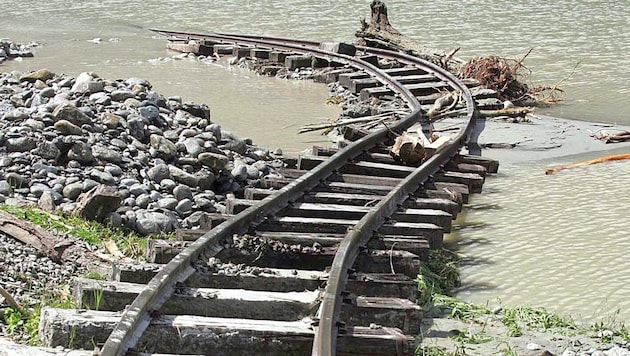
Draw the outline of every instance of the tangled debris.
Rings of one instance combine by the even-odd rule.
[[[461,69],[459,75],[460,78],[471,78],[475,79],[483,86],[489,89],[496,90],[500,99],[515,102],[521,101],[528,96],[529,90],[527,85],[518,81],[518,70],[520,66],[520,61],[512,66],[507,59],[501,58],[495,56],[475,58],[466,63]]]

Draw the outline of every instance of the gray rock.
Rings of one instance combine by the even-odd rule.
[[[23,126],[28,127],[36,131],[42,131],[45,127],[46,125],[41,121],[30,118],[25,121],[24,120]]]
[[[135,222],[136,229],[139,233],[144,235],[162,232],[172,232],[179,225],[175,216],[164,212],[154,211],[139,211],[136,216],[136,224]]]
[[[152,201],[151,196],[150,198],[149,194],[142,194],[136,197],[136,204],[141,208],[146,209],[148,206]]]
[[[216,180],[216,177],[214,173],[203,169],[198,172],[197,172],[196,176],[198,180],[198,185],[199,189],[204,190],[211,190],[213,187]]]
[[[6,197],[9,197],[13,192],[13,190],[11,186],[7,180],[0,180],[0,195],[2,195]]]
[[[54,196],[54,192],[50,191],[47,191],[43,192],[38,201],[38,207],[43,210],[50,213],[54,213],[56,209],[56,205]]]
[[[113,184],[115,181],[114,177],[109,173],[96,169],[92,169],[90,172],[90,177],[97,181],[97,182],[105,184]]]
[[[166,197],[168,198],[163,198],[157,201],[158,206],[165,209],[172,210],[176,207],[178,203],[177,199],[170,197]]]
[[[5,121],[22,121],[27,120],[29,116],[28,113],[25,108],[17,108],[17,109],[7,112],[2,116],[2,120]]]
[[[110,94],[113,101],[122,102],[123,102],[127,99],[131,98],[135,98],[135,94],[130,90],[126,89],[121,89],[123,90],[115,90]]]
[[[114,129],[118,127],[119,124],[122,119],[123,118],[117,115],[108,112],[104,112],[106,113],[103,113],[101,119],[101,123],[110,129]]]
[[[159,157],[160,157],[166,160],[170,160],[174,158],[177,154],[177,148],[175,144],[162,136],[154,134],[150,135],[150,141],[151,147],[155,149]]]
[[[148,194],[148,188],[143,184],[138,184],[140,183],[130,186],[129,189],[130,193],[135,196],[139,196],[144,194]]]
[[[149,177],[153,182],[160,183],[165,179],[169,179],[171,178],[171,174],[169,170],[169,167],[165,164],[158,164],[147,171]]]
[[[236,179],[240,181],[244,181],[247,179],[248,175],[247,166],[243,164],[239,165],[238,165],[231,170],[231,175]]]
[[[66,120],[60,120],[56,122],[55,121],[54,128],[58,131],[63,135],[82,135],[83,131],[79,126],[75,125],[70,122]]]
[[[38,198],[46,191],[50,191],[52,190],[48,185],[40,183],[35,183],[30,186],[30,193],[34,195]]]
[[[192,191],[189,186],[183,185],[178,185],[173,189],[173,193],[174,197],[177,201],[180,201],[184,199],[192,199],[193,195]]]
[[[27,136],[28,137],[24,137],[12,138],[7,140],[6,145],[7,151],[12,152],[26,152],[32,150],[36,147],[37,143],[35,139]]]
[[[160,189],[167,192],[172,192],[173,190],[177,185],[177,183],[173,180],[169,178],[170,179],[163,179],[160,183]]]
[[[63,103],[55,108],[52,114],[55,120],[66,120],[70,122],[75,125],[79,126],[91,123],[91,118],[78,108],[70,103]]]
[[[15,189],[26,188],[24,187],[29,187],[30,181],[31,180],[22,175],[12,172],[11,172],[5,175],[5,177],[6,181]]]
[[[128,130],[129,134],[139,140],[143,140],[145,136],[145,126],[144,122],[142,118],[138,116],[128,118],[127,122]]]
[[[142,104],[143,103],[139,100],[135,98],[129,98],[125,100],[123,104],[124,106],[125,107],[129,109],[135,109],[139,108]]]
[[[168,166],[172,177],[175,181],[186,185],[190,187],[197,187],[199,181],[197,177],[191,174],[186,172],[181,169],[174,166]]]
[[[92,153],[91,147],[89,144],[82,142],[76,142],[72,147],[68,153],[68,159],[76,161],[82,164],[89,164],[94,163],[95,159]]]
[[[222,170],[226,168],[230,161],[230,160],[227,156],[220,154],[208,152],[199,154],[197,158],[202,164],[211,168],[216,171]]]
[[[84,195],[80,200],[75,210],[75,213],[89,220],[103,221],[110,213],[116,211],[120,205],[121,198],[117,193],[114,187],[104,185],[100,185],[95,188]]]
[[[83,190],[83,183],[81,182],[76,182],[68,184],[64,187],[62,193],[64,197],[74,201],[75,200],[79,197]]]
[[[92,153],[95,158],[101,161],[111,163],[117,164],[123,162],[123,155],[117,150],[111,147],[107,147],[100,145],[96,145],[92,147]]]
[[[143,106],[138,108],[138,113],[143,117],[147,119],[151,122],[152,122],[156,121],[159,117],[159,110],[154,106],[148,105],[150,106]]]
[[[182,215],[187,215],[191,213],[193,208],[193,205],[191,199],[185,199],[181,201],[180,201],[175,208],[175,211]]]
[[[223,148],[237,153],[243,155],[247,152],[247,148],[248,148],[246,141],[242,139],[235,139],[228,141],[224,146],[223,144]]]
[[[86,72],[82,72],[82,73],[78,75],[74,84],[71,89],[71,92],[79,93],[84,94],[82,93],[87,93],[89,90],[89,84],[94,78],[91,73]]]
[[[188,138],[183,141],[183,145],[185,146],[186,150],[187,153],[192,157],[198,157],[204,150],[202,146],[203,142],[200,142],[200,140],[195,138]]]
[[[113,176],[115,177],[119,177],[124,173],[122,168],[120,166],[116,165],[109,165],[105,167],[105,171],[109,173]]]

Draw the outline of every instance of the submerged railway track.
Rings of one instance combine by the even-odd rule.
[[[82,279],[74,281],[74,298],[88,310],[45,309],[42,314],[42,337],[48,346],[96,347],[100,355],[115,356],[136,353],[202,355],[412,355],[423,311],[416,303],[418,291],[414,280],[430,249],[441,248],[443,237],[469,194],[480,191],[486,174],[497,172],[497,162],[460,154],[473,129],[475,106],[473,96],[464,83],[440,67],[405,54],[355,46],[350,53],[340,50],[341,46],[276,38],[222,34],[209,35],[156,31],[168,37],[201,42],[210,47],[232,45],[234,54],[240,51],[267,57],[312,57],[353,71],[338,78],[364,95],[394,95],[404,101],[408,115],[354,136],[337,149],[318,148],[294,161],[287,160],[283,178],[263,182],[264,188],[249,188],[230,202],[227,214],[217,217],[206,231],[181,231],[179,241],[152,241],[148,258],[153,264],[116,264],[110,282]],[[405,165],[388,154],[397,134],[416,127],[422,132],[430,124],[423,113],[446,91],[458,91],[463,114],[458,119],[458,131],[416,166]],[[378,66],[379,58],[403,64],[399,68],[386,70]]]

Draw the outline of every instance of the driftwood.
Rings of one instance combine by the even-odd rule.
[[[600,130],[595,134],[593,136],[598,139],[606,143],[606,144],[611,143],[627,142],[630,141],[630,131],[623,131],[613,134],[608,132],[604,130]]]
[[[361,30],[354,34],[359,39],[358,44],[397,51],[402,51],[437,64],[445,68],[457,68],[464,62],[454,57],[454,54],[459,50],[456,49],[448,53],[444,51],[427,47],[419,41],[402,34],[392,26],[389,20],[387,7],[383,1],[373,0],[370,6],[371,10],[371,19],[369,24],[365,19],[361,19]]]
[[[42,228],[25,221],[20,220],[12,215],[0,210],[0,232],[20,241],[35,248],[41,253],[57,263],[64,262],[74,262],[81,265],[94,265],[94,260],[89,258],[93,254],[79,243],[77,243],[67,238],[54,235],[48,232]]]
[[[611,161],[626,160],[630,159],[630,154],[618,154],[620,155],[607,156],[591,160],[576,163],[550,168],[545,170],[545,174],[548,175],[555,173],[562,170],[572,168],[579,167],[607,162]]]

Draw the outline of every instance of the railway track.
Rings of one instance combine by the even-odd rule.
[[[415,278],[430,249],[437,249],[469,194],[480,192],[486,173],[496,173],[498,162],[459,154],[472,131],[475,102],[466,84],[435,65],[403,54],[374,49],[276,38],[222,34],[210,35],[157,31],[171,38],[197,41],[215,49],[233,46],[232,53],[299,62],[309,57],[344,70],[334,72],[335,79],[368,98],[391,95],[404,100],[407,115],[370,130],[349,130],[341,149],[314,147],[312,154],[286,161],[282,178],[262,182],[260,188],[249,188],[229,202],[226,214],[211,216],[204,231],[179,231],[177,241],[151,240],[147,258],[151,264],[115,264],[111,281],[75,280],[73,293],[82,310],[45,309],[42,313],[41,335],[48,346],[70,346],[97,350],[107,356],[132,354],[239,355],[412,355],[423,312],[416,302],[418,294]],[[420,166],[408,166],[391,157],[389,150],[398,133],[408,130],[426,131],[429,124],[423,113],[447,91],[461,92],[458,132],[440,146],[433,149]],[[384,70],[378,66],[379,58],[403,64],[399,68]]]

